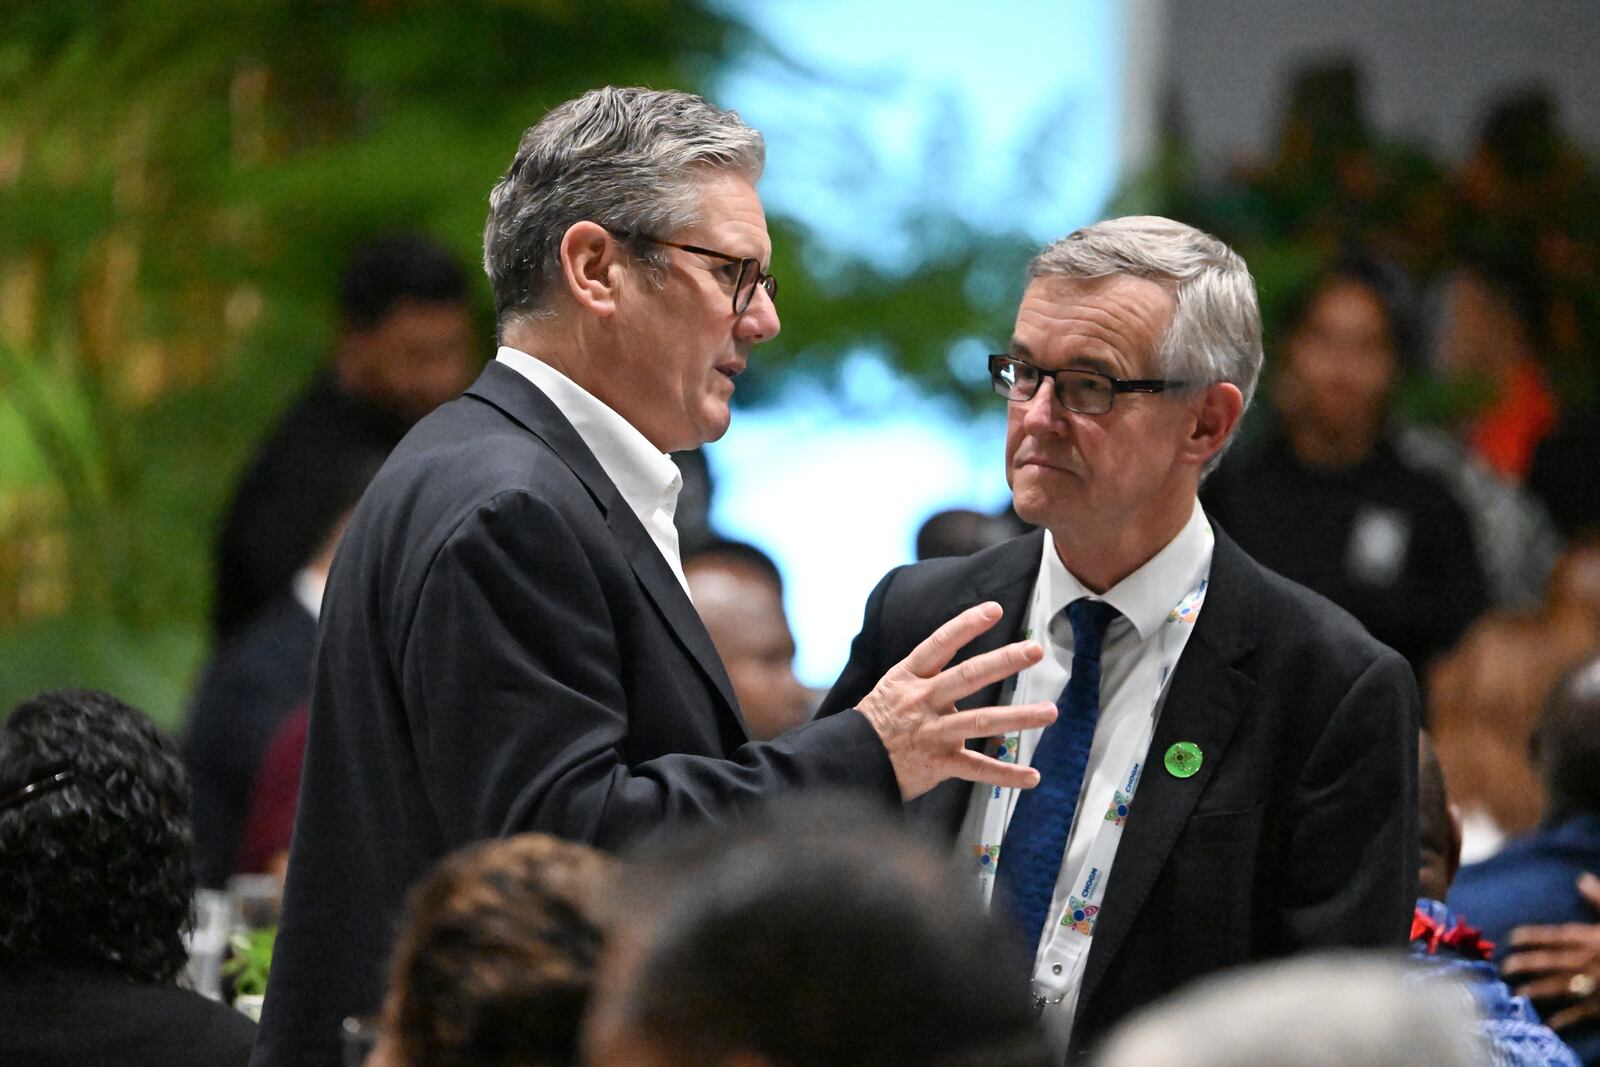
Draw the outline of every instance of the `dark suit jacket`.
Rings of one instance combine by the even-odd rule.
[[[1414,678],[1404,658],[1377,642],[1334,604],[1259,567],[1218,530],[1206,601],[1174,674],[1142,780],[1109,879],[1080,994],[1073,1040],[1076,1055],[1125,1014],[1198,976],[1235,964],[1331,946],[1405,946],[1417,890],[1416,753],[1419,705]],[[1043,551],[1039,531],[966,558],[935,560],[892,571],[873,592],[847,667],[821,708],[823,716],[850,705],[936,625],[974,603],[995,599],[1005,608],[1005,622],[958,654],[958,660],[1019,638]],[[911,803],[914,819],[946,842],[954,841],[973,787],[951,780]],[[1186,780],[1165,773],[1160,756],[1176,741],[1194,741],[1204,754],[1200,771]],[[1002,693],[997,685],[962,702],[964,707],[994,704]]]
[[[254,1065],[334,1067],[340,1017],[378,1008],[385,962],[403,895],[442,854],[477,839],[538,830],[612,849],[671,820],[719,819],[785,788],[818,785],[858,788],[894,801],[899,791],[885,751],[865,718],[855,711],[801,728],[772,743],[750,745],[722,665],[690,601],[646,532],[567,420],[548,399],[509,367],[492,362],[468,393],[423,419],[397,448],[359,505],[336,558],[323,608],[309,734],[281,931]]]

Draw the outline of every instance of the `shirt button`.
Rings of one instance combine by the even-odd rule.
[[[1052,973],[1059,976],[1063,971],[1063,965],[1057,963],[1052,966]]]

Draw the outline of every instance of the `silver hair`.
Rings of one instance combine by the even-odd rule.
[[[1107,1039],[1094,1067],[1491,1067],[1493,1062],[1474,1011],[1471,994],[1453,980],[1434,975],[1408,972],[1402,963],[1383,957],[1348,954],[1316,957],[1260,966],[1210,979],[1130,1019]]]
[[[500,327],[545,311],[554,279],[559,276],[559,244],[566,231],[576,222],[590,220],[615,230],[662,237],[698,221],[698,181],[708,172],[727,171],[757,181],[765,164],[765,146],[761,134],[744,123],[735,112],[716,107],[697,95],[682,92],[607,86],[556,106],[525,132],[509,170],[491,191],[484,240],[484,266],[490,280]],[[648,265],[659,263],[660,250],[635,238],[630,250]]]
[[[1186,224],[1155,216],[1131,216],[1103,221],[1078,230],[1044,248],[1029,264],[1028,278],[1057,277],[1086,280],[1126,274],[1156,281],[1172,291],[1176,300],[1176,314],[1155,355],[1162,376],[1202,384],[1228,382],[1240,388],[1247,409],[1255,390],[1263,356],[1261,322],[1255,285],[1242,258],[1220,240]]]

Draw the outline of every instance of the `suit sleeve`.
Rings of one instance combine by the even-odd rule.
[[[1416,902],[1418,867],[1417,789],[1419,700],[1412,671],[1399,654],[1388,650],[1361,674],[1336,708],[1302,768],[1293,792],[1294,809],[1288,850],[1290,883],[1283,926],[1294,949],[1342,946],[1402,947],[1408,940],[1409,922]]]
[[[530,493],[502,493],[467,518],[449,537],[428,570],[400,658],[400,675],[412,736],[432,803],[447,837],[455,842],[533,829],[612,848],[667,821],[719,819],[784,788],[826,786],[862,790],[888,801],[900,795],[887,755],[864,716],[853,712],[803,727],[771,743],[745,745],[727,758],[673,754],[631,764],[628,758],[630,719],[650,716],[651,708],[631,708],[623,688],[617,622],[582,539],[556,507]]]

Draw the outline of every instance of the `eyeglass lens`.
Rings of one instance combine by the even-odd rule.
[[[1112,395],[1111,382],[1100,375],[1093,372],[1066,369],[1053,374],[1055,398],[1064,408],[1081,413],[1098,414],[1110,410]],[[997,360],[993,375],[996,392],[1012,401],[1023,402],[1032,399],[1037,393],[1042,378],[1038,368],[1012,360]]]
[[[735,289],[734,309],[736,314],[741,314],[748,309],[758,285],[767,291],[769,298],[775,299],[777,286],[776,279],[770,275],[762,276],[758,262],[753,259],[743,259],[740,265],[740,271]]]

